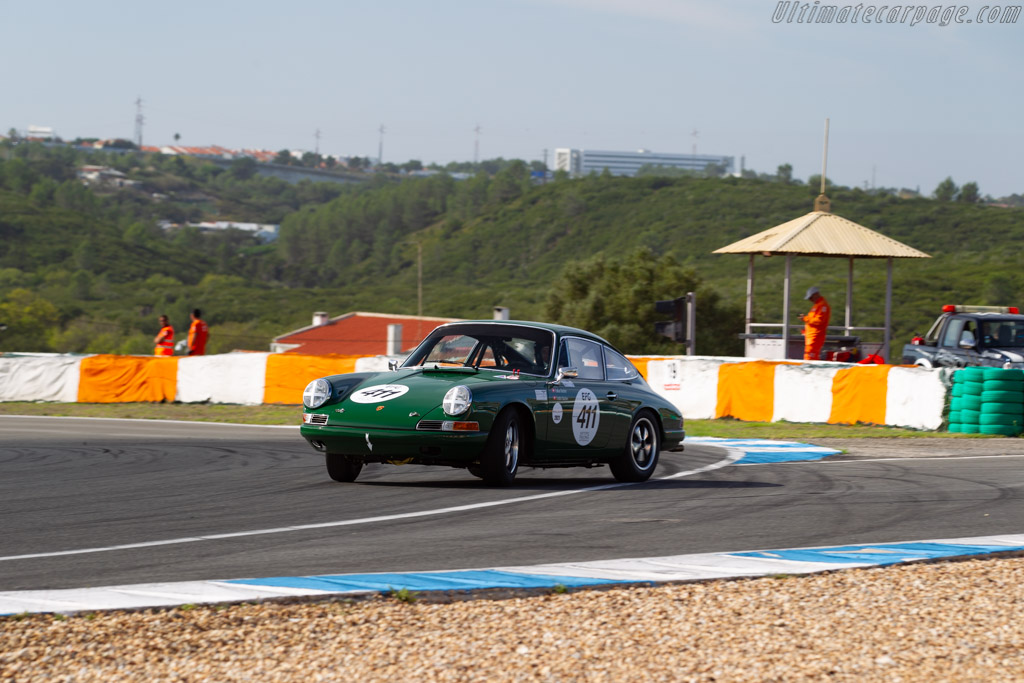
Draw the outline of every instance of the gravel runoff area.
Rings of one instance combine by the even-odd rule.
[[[309,603],[269,603],[71,615],[28,615],[0,619],[0,680],[7,681],[587,681],[1024,681],[1024,557],[1010,557],[841,571],[805,576],[718,581],[448,602],[416,600],[405,594],[355,601],[338,600]]]

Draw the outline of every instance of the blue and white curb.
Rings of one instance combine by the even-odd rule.
[[[614,584],[643,584],[812,573],[1006,552],[1024,552],[1024,534],[969,538],[720,553],[712,553],[459,571],[333,575],[142,584],[61,590],[0,592],[0,616],[31,612],[73,612],[142,608],[303,597],[322,598],[383,593],[405,589],[409,591],[469,591],[500,588],[517,589],[553,589],[560,586],[577,588]]]
[[[686,437],[685,444],[709,445],[742,451],[743,456],[732,464],[760,464],[818,460],[842,452],[836,449],[795,442],[757,439],[744,439],[709,437]]]

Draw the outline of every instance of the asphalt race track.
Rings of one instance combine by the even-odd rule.
[[[133,583],[358,572],[423,571],[809,546],[1019,533],[1024,526],[1024,443],[1019,440],[950,441],[935,455],[901,446],[873,447],[869,455],[840,455],[812,462],[731,465],[724,448],[690,444],[684,453],[664,453],[654,480],[640,485],[616,485],[607,469],[522,470],[512,489],[489,489],[462,469],[369,465],[354,485],[330,481],[321,459],[292,428],[145,421],[5,417],[0,417],[0,591],[52,589]]]

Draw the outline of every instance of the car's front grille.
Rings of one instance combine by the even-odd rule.
[[[434,431],[441,431],[443,427],[443,421],[439,420],[421,420],[417,425],[416,430]]]
[[[315,414],[311,414],[309,420],[311,424],[322,425],[327,424],[328,420],[328,415],[324,413],[317,413]]]

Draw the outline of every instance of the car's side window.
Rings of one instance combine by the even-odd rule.
[[[942,346],[947,347],[957,347],[965,321],[962,319],[952,319],[948,324],[942,340]]]
[[[639,374],[635,367],[623,356],[617,352],[605,346],[604,351],[606,376],[608,380],[626,381],[635,379]]]
[[[967,321],[964,326],[964,329],[961,334],[960,339],[960,344],[966,343],[972,345],[976,344],[976,335],[974,329],[975,326],[973,322]]]
[[[602,380],[604,376],[602,357],[602,350],[599,344],[586,340],[571,337],[564,340],[560,351],[559,362],[559,367],[573,367],[577,369],[579,379]]]

